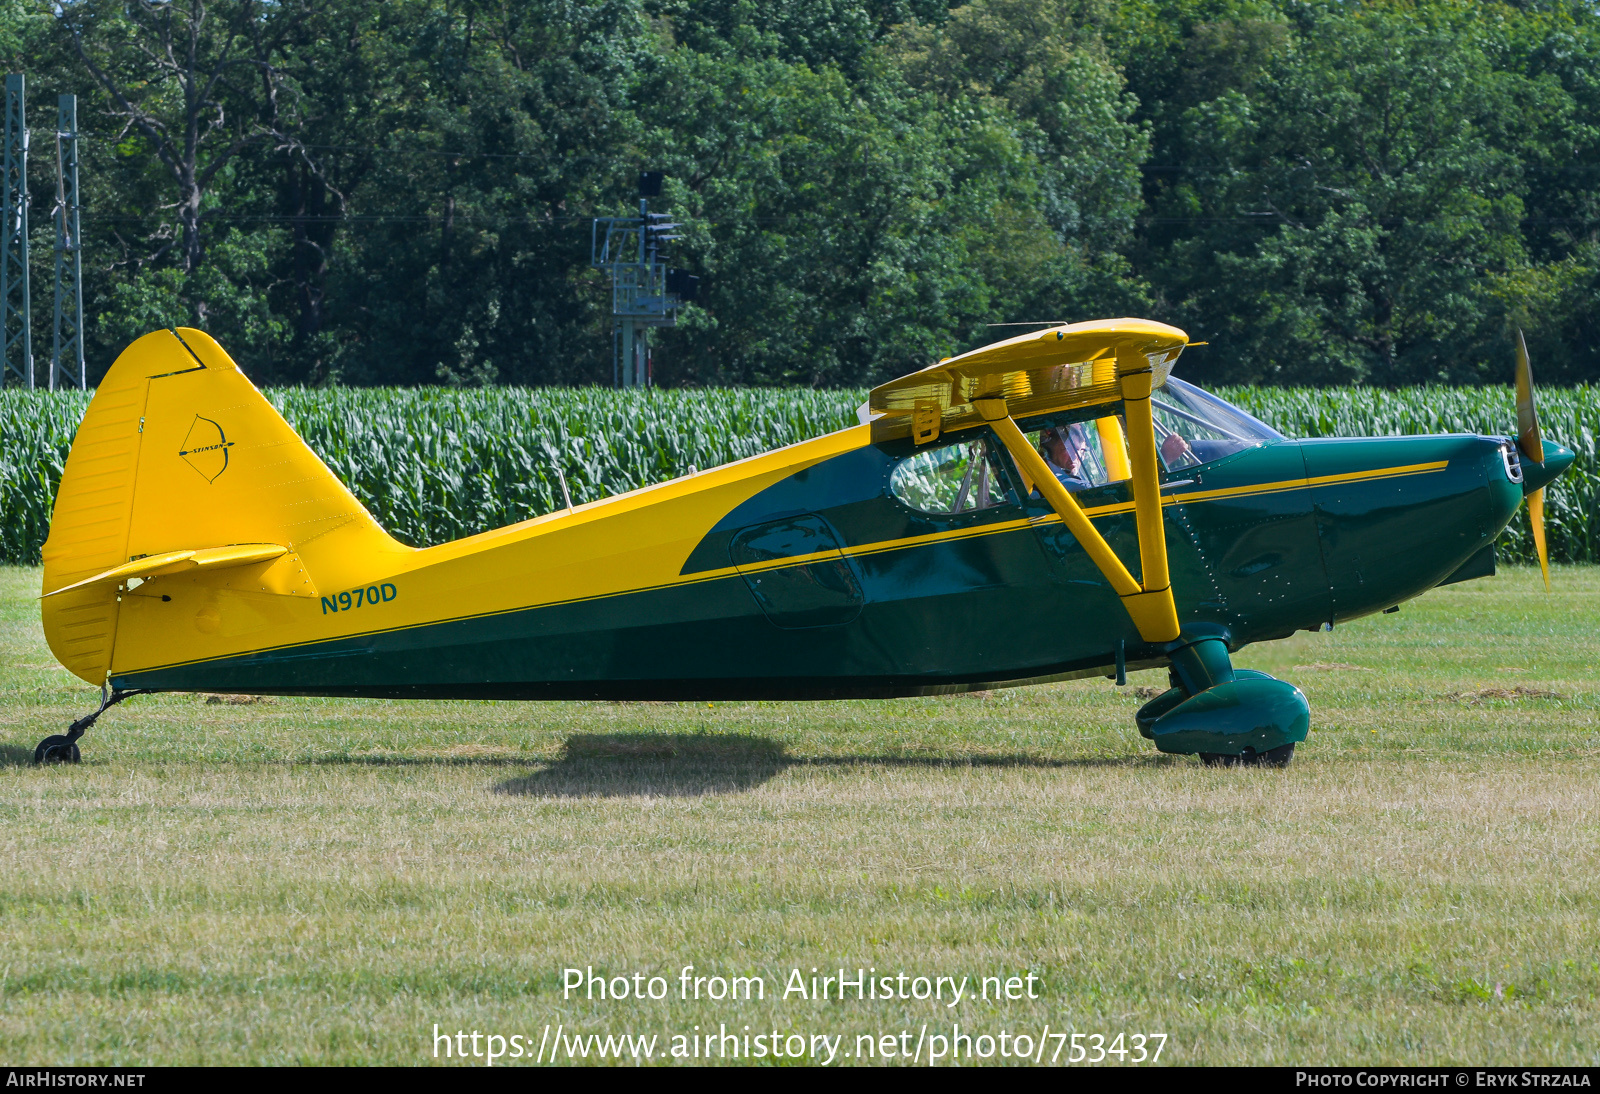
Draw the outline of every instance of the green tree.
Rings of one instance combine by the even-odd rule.
[[[1182,169],[1154,184],[1152,275],[1191,332],[1229,347],[1199,364],[1211,378],[1307,382],[1478,382],[1501,379],[1507,358],[1505,285],[1531,262],[1525,238],[1526,167],[1570,120],[1574,104],[1556,83],[1517,71],[1498,20],[1462,5],[1371,4],[1315,14],[1291,38],[1277,31],[1199,28],[1187,51],[1228,62],[1194,78],[1174,151]]]
[[[305,10],[293,3],[256,4],[253,0],[111,3],[100,0],[80,0],[60,5],[58,20],[78,61],[104,93],[109,111],[124,131],[139,137],[162,169],[177,230],[157,247],[154,258],[171,249],[185,274],[199,269],[204,249],[201,227],[208,193],[219,176],[246,147],[263,140],[274,117],[283,47]]]
[[[13,0],[0,6],[0,52],[29,77],[35,119],[58,90],[78,93],[83,144],[91,373],[152,326],[197,322],[214,332],[258,381],[323,383],[568,383],[610,378],[610,328],[605,278],[588,266],[590,218],[631,211],[637,170],[662,168],[685,235],[674,262],[704,277],[702,300],[659,336],[658,377],[668,382],[850,384],[880,380],[1007,333],[988,324],[1140,313],[1178,323],[1215,346],[1185,364],[1200,379],[1324,382],[1500,379],[1512,329],[1524,326],[1546,381],[1600,377],[1600,12],[1578,0],[1481,3],[1464,0],[704,0],[65,0]],[[32,197],[39,254],[49,256],[51,195],[36,165]],[[34,293],[47,324],[50,294]]]
[[[970,239],[974,259],[993,270],[993,256],[1009,256],[994,276],[1007,320],[1073,319],[1143,309],[1144,287],[1130,276],[1123,253],[1141,205],[1140,166],[1149,151],[1147,129],[1132,118],[1137,105],[1101,42],[1097,5],[1056,0],[979,0],[956,8],[939,24],[910,23],[895,29],[884,49],[912,85],[938,96],[951,127],[968,131],[977,145],[993,144],[984,134],[1007,129],[1020,152],[1001,169],[997,160],[978,158],[986,169],[1030,177],[1027,195],[1012,187],[1013,202],[995,201],[988,239]]]
[[[640,90],[640,112],[657,162],[672,178],[673,209],[687,224],[682,260],[707,279],[701,305],[681,329],[662,337],[667,375],[696,382],[773,382],[838,385],[897,375],[954,351],[990,310],[987,288],[969,262],[955,219],[951,137],[934,105],[887,73],[852,85],[837,68],[820,71],[774,58],[744,60],[732,49],[718,56],[678,48],[661,62]]]

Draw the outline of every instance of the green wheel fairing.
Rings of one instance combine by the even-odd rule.
[[[1259,754],[1307,739],[1309,727],[1309,707],[1303,693],[1291,684],[1255,670],[1236,669],[1231,679],[1190,696],[1175,687],[1140,709],[1136,718],[1141,734],[1154,741],[1158,749],[1167,753],[1237,755],[1247,750]]]

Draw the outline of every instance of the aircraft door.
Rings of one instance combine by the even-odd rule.
[[[769,621],[781,629],[800,629],[841,625],[851,622],[861,613],[863,598],[860,584],[830,527],[817,515],[805,514],[748,527],[735,534],[729,545],[731,560]]]
[[[1307,491],[1281,489],[1303,481],[1305,472],[1298,447],[1291,443],[1264,444],[1202,463],[1201,438],[1172,458],[1162,449],[1163,528],[1173,595],[1181,621],[1218,622],[1243,636],[1264,627],[1278,633],[1328,618],[1329,591]],[[1087,422],[1075,431],[1036,429],[1024,434],[1054,468],[1066,467],[1058,476],[1130,572],[1139,574],[1140,550],[1129,482],[1117,480],[1118,418],[1102,423]],[[1029,499],[1029,512],[1059,584],[1081,596],[1092,587],[1115,602],[1104,576],[1036,491]]]
[[[1063,596],[1026,510],[1018,507],[1013,477],[1007,470],[1003,446],[986,430],[971,430],[955,438],[913,449],[896,460],[888,477],[889,511],[901,517],[892,533],[905,547],[893,551],[869,551],[851,559],[860,568],[869,603],[863,617],[863,637],[887,662],[928,674],[955,667],[955,675],[994,681],[1055,673],[1083,655],[1082,647],[1091,629],[1076,622],[1073,601]]]
[[[1214,617],[1225,606],[1218,581],[1184,506],[1168,505],[1164,509],[1168,567],[1175,600],[1181,619]],[[1055,517],[1048,504],[1036,495],[1029,498],[1029,514],[1036,520],[1035,531],[1051,563],[1053,583],[1080,599],[1090,590],[1126,623],[1126,640],[1131,643],[1140,640],[1131,620],[1126,620],[1114,590],[1068,529]],[[1121,483],[1076,492],[1075,496],[1118,557],[1133,575],[1140,576],[1140,555],[1137,531],[1129,487]]]

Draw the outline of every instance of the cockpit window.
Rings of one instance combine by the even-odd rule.
[[[1230,404],[1182,380],[1170,377],[1151,395],[1157,450],[1168,473],[1199,466],[1254,446],[1283,439],[1283,435]],[[982,437],[923,450],[901,461],[890,476],[892,494],[911,507],[928,513],[959,514],[1009,503],[999,455],[1001,447],[993,438]],[[1123,415],[1110,415],[1103,418],[1047,424],[1024,435],[1065,488],[1074,492],[1130,479],[1131,463]]]
[[[891,474],[890,485],[895,496],[913,508],[926,512],[944,514],[970,512],[1006,503],[1008,499],[998,460],[988,440],[980,438],[920,452],[902,461]]]
[[[1207,463],[1258,444],[1284,439],[1283,435],[1235,407],[1184,381],[1169,377],[1164,385],[1152,393],[1152,407],[1158,450],[1168,472]]]
[[[1104,418],[1045,427],[1025,434],[1028,441],[1041,455],[1050,469],[1070,492],[1128,479],[1130,474],[1124,422],[1120,416],[1109,416]]]

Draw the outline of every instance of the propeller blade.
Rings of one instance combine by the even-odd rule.
[[[1537,416],[1529,357],[1523,333],[1519,328],[1517,336],[1515,382],[1518,429],[1517,443],[1523,458],[1539,463],[1544,463],[1544,454]]]
[[[1517,333],[1515,383],[1518,429],[1517,444],[1523,458],[1541,464],[1546,461],[1537,417],[1536,404],[1531,377],[1530,361],[1523,332],[1519,329]],[[1551,590],[1547,545],[1544,523],[1544,489],[1540,487],[1527,495],[1530,525],[1547,593]]]
[[[1544,524],[1544,489],[1540,488],[1527,497],[1530,523],[1536,550],[1547,592],[1551,591],[1551,586],[1547,546]]]

